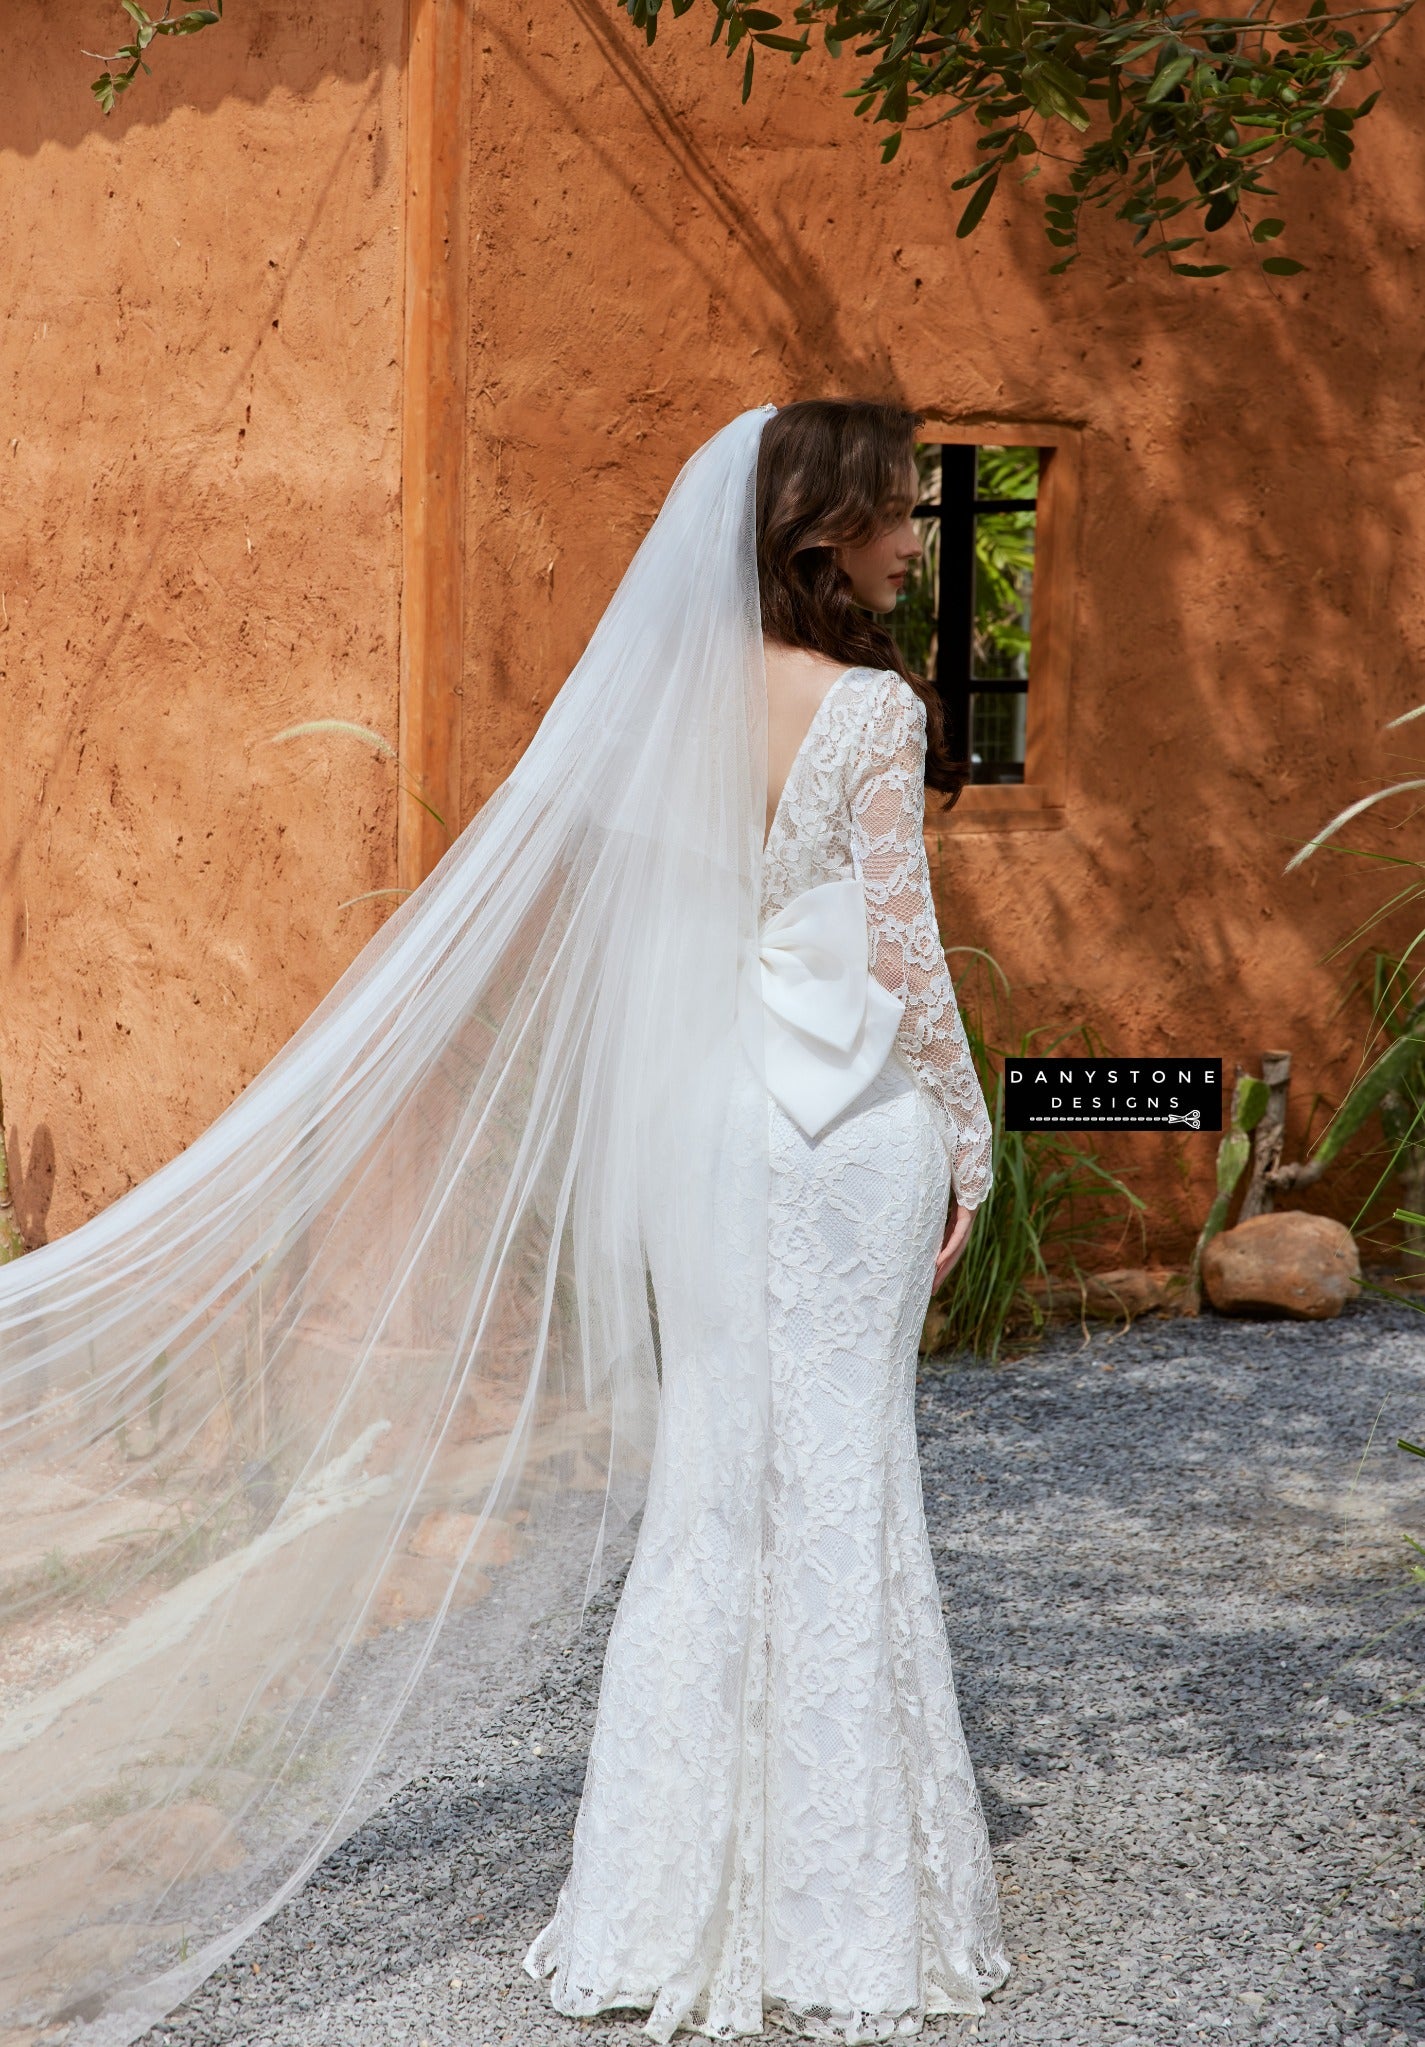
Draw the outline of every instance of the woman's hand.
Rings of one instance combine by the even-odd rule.
[[[950,1213],[934,1269],[932,1293],[937,1292],[961,1256],[968,1239],[976,1210],[963,1208],[952,1198]]]

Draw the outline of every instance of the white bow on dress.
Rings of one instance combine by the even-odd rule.
[[[888,992],[869,971],[865,893],[859,879],[849,878],[816,885],[794,898],[762,925],[759,954],[763,1015],[763,1056],[767,1090],[810,1139],[815,1137],[859,1095],[884,1065],[903,1015],[905,995]]]

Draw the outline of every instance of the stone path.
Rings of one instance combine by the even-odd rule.
[[[1404,1531],[1425,1537],[1425,1464],[1395,1450],[1397,1435],[1425,1439],[1425,1316],[1364,1297],[1330,1325],[1142,1321],[1126,1332],[1069,1333],[1027,1363],[927,1377],[918,1400],[925,1488],[965,1721],[993,1835],[1015,1973],[980,2021],[943,2021],[947,2041],[1171,2047],[1194,2041],[1425,2042],[1423,1703],[1425,1696],[1425,1590],[1406,1579]],[[416,1785],[367,1826],[174,2017],[147,2037],[148,2047],[406,2047],[545,2047],[645,2040],[640,2020],[563,2021],[518,1966],[564,1875],[614,1588],[583,1637],[499,1731]]]

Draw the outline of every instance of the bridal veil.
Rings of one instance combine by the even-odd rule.
[[[723,1556],[732,1607],[752,1566],[766,1410],[766,1111],[754,977],[765,780],[765,692],[755,554],[755,475],[765,407],[742,414],[692,456],[515,771],[277,1057],[189,1149],[81,1228],[0,1270],[0,2035],[68,2024],[73,2042],[121,2047],[179,2002],[456,1728],[516,1697],[628,1551],[654,1451],[660,1401],[658,1329],[678,1331],[682,1382],[696,1388],[699,1471],[684,1493],[691,1534]]]

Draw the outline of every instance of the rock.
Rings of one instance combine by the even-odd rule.
[[[1346,1301],[1360,1292],[1359,1250],[1345,1225],[1324,1216],[1296,1211],[1274,1212],[1250,1218],[1210,1240],[1202,1257],[1203,1286],[1212,1307],[1222,1314],[1283,1315],[1301,1319],[1328,1319],[1338,1315]]]
[[[1091,1318],[1132,1319],[1153,1312],[1173,1314],[1192,1312],[1187,1273],[1165,1267],[1121,1268],[1086,1274],[1081,1282],[1068,1275],[1054,1276],[1048,1281],[1036,1276],[1025,1283],[1024,1292],[1044,1311],[1077,1319],[1083,1314]]]
[[[465,1513],[436,1511],[424,1516],[408,1545],[411,1555],[452,1563],[461,1558],[477,1524],[475,1516]],[[492,1517],[485,1524],[471,1552],[471,1560],[496,1566],[507,1564],[516,1552],[513,1532],[499,1519]]]
[[[485,1598],[494,1580],[479,1564],[497,1568],[517,1552],[512,1532],[499,1522],[489,1522],[463,1568],[455,1569],[475,1517],[456,1514],[433,1513],[422,1521],[408,1548],[391,1559],[383,1573],[365,1634],[368,1639],[388,1628],[427,1619],[440,1608],[454,1580],[450,1609],[458,1611]]]
[[[450,1565],[430,1559],[420,1559],[398,1554],[386,1568],[363,1639],[389,1628],[431,1617],[441,1606],[451,1582]],[[482,1573],[461,1572],[451,1606],[457,1608],[471,1604],[490,1589],[492,1581]]]

